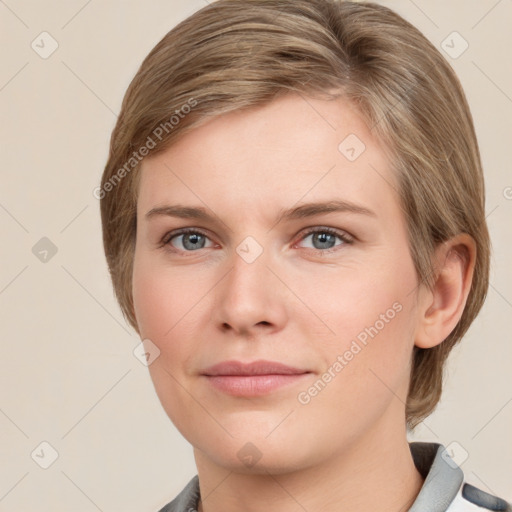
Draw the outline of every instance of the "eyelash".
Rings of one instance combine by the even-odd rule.
[[[354,238],[346,233],[333,228],[317,226],[319,227],[308,228],[301,236],[299,240],[300,242],[312,234],[319,233],[326,233],[338,237],[343,243],[335,246],[329,249],[322,249],[306,248],[306,250],[312,251],[323,254],[337,251],[344,245],[349,245],[354,242]],[[184,228],[168,233],[161,239],[161,247],[165,248],[173,252],[179,252],[192,253],[197,251],[184,251],[175,248],[169,243],[175,238],[181,235],[188,234],[198,234],[208,238],[207,233],[197,228]]]

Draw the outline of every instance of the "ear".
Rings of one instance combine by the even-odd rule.
[[[421,286],[418,300],[419,316],[415,339],[415,345],[420,348],[431,348],[443,342],[455,328],[463,313],[471,286],[474,271],[476,256],[476,245],[473,238],[467,234],[461,234],[436,247],[434,258],[435,283],[431,290],[425,286]]]

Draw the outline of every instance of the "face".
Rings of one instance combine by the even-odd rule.
[[[133,278],[133,297],[137,322],[148,351],[160,355],[148,366],[157,394],[168,416],[201,457],[227,469],[250,472],[267,471],[279,472],[311,466],[364,445],[386,439],[394,432],[404,435],[404,410],[416,324],[416,276],[408,245],[406,221],[399,205],[398,187],[383,148],[375,140],[356,109],[342,99],[327,101],[288,95],[259,108],[218,116],[188,133],[172,147],[142,162],[137,210],[137,234]]]

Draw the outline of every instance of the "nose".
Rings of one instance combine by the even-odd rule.
[[[238,337],[243,336],[250,338],[264,333],[269,334],[283,328],[286,320],[287,308],[290,298],[285,285],[286,279],[279,278],[276,271],[269,266],[270,260],[265,250],[254,260],[245,253],[242,243],[238,248],[238,252],[234,250],[230,262],[230,270],[216,287],[213,318],[219,329],[226,333],[231,332]]]

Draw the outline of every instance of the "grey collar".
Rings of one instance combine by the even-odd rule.
[[[464,478],[463,472],[460,468],[450,457],[444,446],[438,443],[416,442],[411,442],[409,445],[413,459],[417,469],[425,480],[421,489],[409,512],[422,512],[426,510],[430,512],[445,512],[456,496]]]

